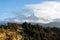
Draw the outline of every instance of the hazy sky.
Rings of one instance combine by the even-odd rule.
[[[24,8],[24,5],[29,4],[41,3],[40,2],[39,0],[0,0],[0,18],[4,18],[13,17],[17,14],[14,13],[14,11],[19,9],[20,10],[22,8]]]
[[[37,21],[36,19],[36,22],[46,22],[44,20],[47,20],[50,22],[52,19],[60,18],[60,0],[0,0],[0,18],[1,20],[4,19],[17,17],[17,19],[15,20],[17,21],[21,21],[19,20],[16,20],[23,17],[25,16],[28,17],[34,15],[34,16],[32,17],[37,16],[34,18],[32,19],[33,18],[27,19],[25,17],[26,20],[31,21],[31,20],[34,21],[33,19],[37,18],[36,17],[39,18]],[[45,19],[43,20],[40,19]],[[19,18],[19,16],[20,16],[20,17]]]

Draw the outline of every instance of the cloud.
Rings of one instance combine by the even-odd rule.
[[[33,20],[27,19],[23,20],[17,19],[13,19],[12,21],[10,20],[7,22],[14,22],[18,23],[23,22],[28,22],[39,23],[49,23],[47,21],[39,20]]]
[[[31,10],[33,10],[35,16],[37,17],[41,17],[45,19],[53,19],[60,18],[60,2],[52,1],[47,1],[37,4],[30,4],[26,5],[27,8]]]
[[[33,15],[27,17],[25,16],[23,16],[22,15],[12,18],[3,19],[7,21],[5,22],[13,22],[17,23],[24,22],[28,22],[39,23],[48,23],[49,20],[45,20],[44,18],[40,18],[36,17],[33,13]]]
[[[17,22],[26,22],[24,21],[30,22],[43,23],[48,23],[54,21],[53,19],[58,19],[59,18],[60,20],[60,2],[54,1],[46,1],[36,4],[28,4],[23,7],[25,8],[19,11],[16,11],[17,15],[17,17],[16,18],[12,18],[12,21],[10,18],[10,21]]]

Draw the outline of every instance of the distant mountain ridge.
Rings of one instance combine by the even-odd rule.
[[[48,26],[53,27],[60,27],[60,22],[53,22],[45,24],[41,23],[37,23],[29,22],[32,24],[38,24],[43,26],[47,26],[48,28]],[[9,22],[5,21],[0,21],[0,25],[1,25],[4,24],[2,25],[9,23]],[[20,22],[17,24],[22,24],[24,22]],[[16,23],[14,22],[10,22],[11,23]]]
[[[10,22],[10,23],[17,23],[20,24],[24,22],[22,21],[23,19],[25,20],[26,18],[27,20],[30,19],[30,20],[35,20],[34,22],[28,22],[33,24],[39,24],[39,25],[43,25],[43,26],[50,26],[50,27],[60,27],[60,19],[53,19],[53,21],[49,23],[44,24],[44,23],[40,23],[40,22],[38,23],[38,22],[36,22],[39,18],[38,17],[35,17],[34,15],[32,15],[28,17],[27,18],[25,17],[25,19],[24,18],[23,16],[22,19],[20,18],[19,19],[18,18],[8,18],[8,19],[6,19],[4,21],[0,21],[0,26],[1,24],[6,24]],[[15,22],[15,21],[18,21],[18,22]],[[15,19],[18,19],[18,20]],[[32,17],[32,16],[34,16]],[[35,19],[34,19],[35,18]],[[20,21],[20,22],[19,22]]]
[[[60,27],[60,22],[52,22],[47,24],[42,24],[45,26],[56,27]]]

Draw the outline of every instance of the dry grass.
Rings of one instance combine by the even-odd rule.
[[[18,34],[15,32],[8,30],[3,30],[5,31],[1,33],[0,31],[0,40],[21,40],[22,39],[22,35]]]

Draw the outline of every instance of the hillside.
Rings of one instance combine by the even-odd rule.
[[[0,40],[60,40],[60,28],[54,27],[52,28],[48,27],[44,27],[40,25],[36,24],[35,25],[30,23],[26,23],[26,22],[22,24],[13,23],[9,23],[5,25],[0,25]]]
[[[12,23],[10,25],[9,22],[7,26],[5,25],[0,25],[0,40],[22,40],[23,38],[23,37],[20,33],[21,29],[19,32],[18,30],[19,30],[17,26],[15,30],[15,28]],[[22,27],[20,27],[21,28],[22,30]],[[15,25],[15,24],[14,23],[14,25]]]
[[[15,39],[20,40],[22,39],[22,35],[18,34],[15,32],[14,32],[7,30],[2,31],[4,32],[0,32],[0,40],[17,40]]]

